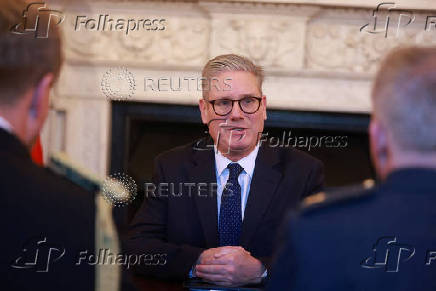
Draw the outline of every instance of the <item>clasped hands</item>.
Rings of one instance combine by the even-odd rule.
[[[228,286],[236,286],[251,283],[260,283],[262,278],[261,277],[265,270],[265,268],[259,260],[251,256],[250,252],[239,246],[227,246],[208,249],[202,252],[194,269],[193,275],[201,278],[206,281],[219,285]]]

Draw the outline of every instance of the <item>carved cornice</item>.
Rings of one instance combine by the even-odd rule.
[[[373,20],[372,9],[333,7],[304,4],[274,3],[270,1],[233,2],[229,1],[129,1],[121,2],[99,1],[88,3],[75,2],[65,6],[66,21],[62,24],[66,46],[66,57],[70,76],[82,71],[87,67],[100,67],[103,72],[111,67],[128,67],[144,75],[163,74],[169,76],[200,71],[207,60],[219,54],[235,53],[247,56],[265,68],[267,80],[280,81],[277,85],[280,91],[271,86],[271,103],[277,106],[310,108],[315,105],[318,109],[327,108],[321,93],[334,81],[339,84],[330,88],[337,96],[353,94],[355,99],[343,99],[344,104],[330,102],[329,106],[335,105],[355,111],[365,111],[369,109],[367,87],[381,59],[388,50],[398,46],[415,44],[426,45],[435,45],[434,30],[425,31],[423,25],[427,14],[415,11],[416,21],[397,34],[392,29],[387,39],[383,33],[360,29]],[[74,23],[78,14],[90,18],[108,14],[111,18],[133,19],[148,18],[165,19],[165,29],[157,31],[138,30],[127,33],[117,31],[101,31],[75,30]],[[307,99],[283,101],[280,95],[283,91],[315,97]],[[165,99],[191,103],[196,97],[191,94],[182,100],[171,92],[174,96]],[[364,93],[348,91],[347,82],[358,84],[355,88],[364,88]],[[149,95],[137,96],[139,100],[161,100],[160,96]],[[298,80],[309,86],[316,86],[315,90],[301,87]],[[69,94],[69,88],[64,87],[63,95]],[[393,13],[392,23],[397,15]],[[80,96],[88,93],[80,92]]]
[[[259,5],[268,4],[298,4],[318,6],[333,7],[368,8],[374,9],[378,5],[383,2],[379,0],[334,0],[222,0],[218,1],[214,0],[200,0],[197,2],[209,2],[232,3],[244,3],[261,4]],[[392,1],[385,1],[386,2],[395,2],[399,6],[404,9],[419,10],[432,10],[436,9],[436,5],[435,1],[431,0],[396,0]]]

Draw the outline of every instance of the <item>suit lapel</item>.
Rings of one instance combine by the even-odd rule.
[[[250,190],[244,214],[244,218],[242,226],[241,240],[240,241],[242,246],[247,246],[252,236],[256,230],[262,218],[270,203],[274,193],[283,174],[273,166],[279,163],[279,157],[277,152],[270,149],[266,146],[262,146],[259,151],[256,161],[255,168],[250,187]]]
[[[207,196],[205,191],[201,193],[204,194],[199,196],[196,189],[193,198],[196,205],[203,231],[206,240],[207,248],[216,247],[218,242],[217,202],[216,193],[211,194],[209,190],[212,182],[216,184],[215,161],[213,148],[209,148],[207,149],[194,149],[193,154],[193,163],[188,169],[188,175],[191,182],[196,183],[196,188],[198,183],[207,183]]]

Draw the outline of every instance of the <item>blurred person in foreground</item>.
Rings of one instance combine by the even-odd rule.
[[[320,194],[306,198],[299,214],[291,213],[285,225],[286,235],[278,251],[268,290],[396,290],[436,290],[436,206],[436,48],[403,48],[393,52],[384,60],[376,77],[372,93],[373,110],[369,130],[371,156],[381,184],[366,190],[344,189],[339,192]]]
[[[24,25],[32,16],[30,10],[25,13],[28,4],[19,0],[0,0],[0,178],[0,196],[2,200],[0,215],[0,222],[3,233],[1,240],[1,260],[0,271],[2,275],[1,290],[94,290],[94,267],[84,262],[77,264],[80,251],[94,252],[94,196],[50,171],[33,163],[29,154],[29,150],[43,127],[49,108],[49,92],[58,75],[62,61],[60,33],[53,20],[48,28],[49,34],[44,38],[36,38],[34,32],[12,33],[11,29],[18,24]]]

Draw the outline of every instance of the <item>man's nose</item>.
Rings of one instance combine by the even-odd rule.
[[[237,101],[235,101],[233,105],[232,111],[230,113],[230,118],[235,119],[242,119],[244,117],[244,113],[241,109]]]

